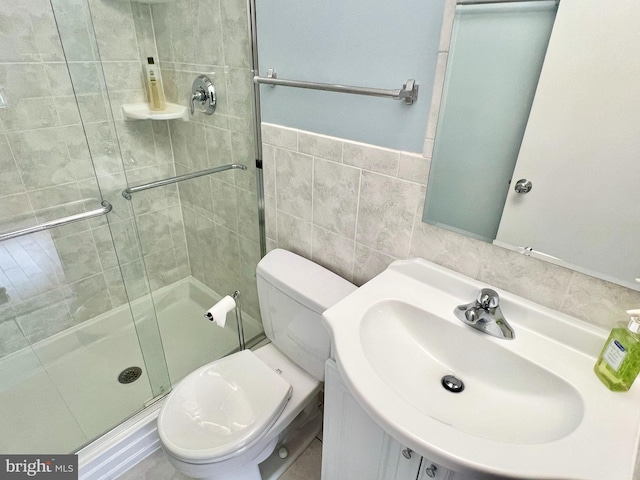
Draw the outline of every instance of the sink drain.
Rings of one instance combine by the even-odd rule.
[[[464,383],[458,378],[452,375],[445,375],[441,380],[441,384],[445,389],[454,393],[461,393],[464,389]]]
[[[140,377],[142,373],[142,369],[136,366],[132,366],[125,369],[118,375],[118,381],[123,384],[127,384],[131,383],[135,381]]]

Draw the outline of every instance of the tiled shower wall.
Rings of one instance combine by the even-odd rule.
[[[170,121],[124,121],[121,104],[146,102],[143,78],[143,64],[149,56],[158,57],[154,35],[151,7],[147,4],[126,1],[88,0],[99,50],[104,80],[110,101],[116,135],[103,128],[104,137],[100,137],[94,146],[94,136],[88,135],[94,158],[100,154],[120,160],[124,170],[111,175],[108,190],[116,212],[126,212],[131,207],[135,215],[135,227],[129,222],[126,226],[129,239],[135,246],[138,231],[143,259],[134,255],[119,256],[130,299],[135,299],[148,292],[144,272],[148,274],[149,287],[153,291],[190,275],[184,227],[177,186],[171,185],[133,194],[130,203],[119,194],[126,187],[174,176],[176,172],[170,136]]]
[[[393,260],[421,257],[533,301],[608,329],[627,318],[625,310],[640,304],[640,292],[632,290],[423,223],[422,214],[430,159],[425,156],[367,145],[263,123],[267,242],[269,249],[280,247],[289,249],[325,266],[348,280],[360,285],[379,273]]]
[[[230,163],[242,163],[249,167],[247,171],[236,170],[134,194],[132,203],[151,289],[155,290],[191,274],[217,292],[223,295],[238,289],[243,293],[244,307],[254,318],[260,318],[255,283],[255,264],[260,259],[252,123],[250,52],[245,0],[180,0],[152,5],[127,1],[89,0],[93,20],[127,182],[132,185]],[[149,55],[160,61],[167,101],[188,106],[191,94],[191,84],[197,75],[207,74],[216,86],[218,102],[216,112],[210,116],[197,112],[186,123],[178,120],[166,122],[145,121],[125,122],[120,111],[120,104],[145,101],[142,67]],[[138,258],[125,261],[124,272],[130,296],[136,298],[146,292],[141,273],[142,265]],[[119,188],[126,183],[118,177],[114,183]],[[124,200],[117,194],[113,199],[121,204]]]
[[[235,289],[243,291],[248,312],[258,317],[254,269],[259,256],[251,126],[250,81],[245,2],[195,2],[200,28],[193,29],[193,2],[185,0],[154,6],[126,1],[92,0],[53,0],[54,18],[48,0],[27,0],[0,4],[0,61],[0,83],[7,108],[0,109],[0,220],[4,231],[99,207],[100,194],[114,205],[109,226],[100,218],[5,242],[0,247],[0,357],[139,297],[191,274],[222,294]],[[192,80],[199,73],[211,74],[219,93],[219,106],[215,116],[196,115],[191,122],[123,121],[120,104],[145,101],[142,65],[147,56],[161,59],[168,99],[186,105]],[[186,184],[168,186],[135,194],[130,203],[120,195],[124,187],[233,161],[247,164],[251,168]],[[118,263],[127,286],[126,293]]]
[[[151,289],[155,290],[190,274],[222,295],[238,289],[243,293],[243,308],[255,318],[260,319],[255,278],[255,267],[260,257],[253,141],[252,80],[246,4],[244,0],[181,0],[150,5],[133,2],[115,2],[108,0],[90,0],[91,8],[128,183],[132,185],[231,163],[241,163],[249,166],[247,171],[236,170],[199,178],[175,185],[134,194],[133,206]],[[197,112],[186,123],[178,120],[166,122],[124,122],[120,110],[121,103],[145,101],[145,93],[141,66],[149,55],[160,61],[167,101],[188,106],[192,82],[200,73],[209,76],[217,89],[218,108],[211,117]],[[134,280],[142,278],[137,273],[138,263],[130,262]]]
[[[208,75],[216,87],[218,102],[215,113],[210,116],[197,112],[188,122],[170,121],[171,138],[177,173],[181,174],[232,163],[241,163],[248,167],[248,171],[232,170],[181,183],[179,189],[192,275],[222,295],[238,289],[243,293],[243,306],[254,318],[260,318],[255,279],[255,267],[260,258],[251,96],[252,86],[250,51],[245,0],[207,0],[179,1],[153,5],[152,13],[167,100],[188,106],[193,79],[200,74]]]

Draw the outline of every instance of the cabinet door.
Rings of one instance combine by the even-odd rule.
[[[322,471],[322,480],[417,480],[421,457],[415,453],[407,450],[403,453],[405,447],[383,431],[362,409],[342,381],[334,361],[328,360],[326,367]]]

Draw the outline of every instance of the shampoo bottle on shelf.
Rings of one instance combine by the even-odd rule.
[[[155,64],[154,57],[148,57],[146,66],[147,84],[149,96],[149,109],[155,111],[161,111],[166,109],[166,103],[163,91],[161,78],[159,69]]]
[[[626,311],[630,316],[630,320],[626,328],[614,328],[611,333],[594,367],[594,371],[600,380],[612,391],[628,391],[640,371],[640,309]]]

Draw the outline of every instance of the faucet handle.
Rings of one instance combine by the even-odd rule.
[[[477,302],[479,306],[486,310],[498,308],[499,304],[499,294],[492,289],[488,288],[483,288],[479,293],[477,298]]]

